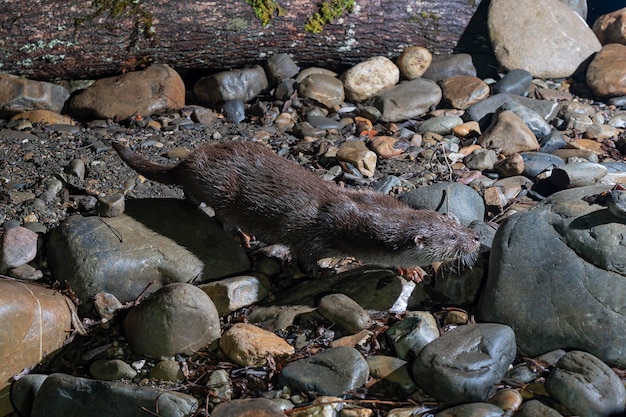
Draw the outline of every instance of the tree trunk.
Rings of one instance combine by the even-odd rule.
[[[341,69],[374,55],[395,57],[408,45],[422,45],[434,53],[448,53],[456,48],[481,0],[355,0],[353,11],[324,25],[321,33],[315,34],[305,30],[305,23],[319,8],[321,1],[277,0],[284,12],[281,16],[276,13],[266,27],[256,16],[252,7],[244,0],[223,1],[195,0],[176,1],[160,0],[30,0],[0,0],[0,71],[42,80],[98,78],[153,62],[166,63],[179,70],[221,70],[264,61],[271,54],[287,52],[303,67],[317,65]],[[254,0],[260,3],[270,0]]]

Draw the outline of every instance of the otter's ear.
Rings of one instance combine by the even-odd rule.
[[[421,249],[425,247],[426,242],[424,236],[420,235],[416,235],[414,238],[414,242],[417,248]]]

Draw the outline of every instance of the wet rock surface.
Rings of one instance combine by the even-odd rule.
[[[474,55],[432,56],[420,46],[407,47],[402,56],[367,58],[351,69],[302,68],[286,54],[275,54],[260,65],[183,80],[187,74],[159,64],[111,78],[82,83],[84,90],[71,93],[56,84],[2,75],[0,134],[0,291],[2,372],[0,414],[10,414],[9,393],[19,415],[135,415],[146,411],[161,415],[283,415],[288,408],[295,415],[470,415],[551,414],[603,415],[624,410],[624,251],[626,118],[620,43],[599,44],[582,20],[553,1],[542,1],[539,6],[493,0],[489,20],[494,50],[503,71],[485,73]],[[415,208],[437,210],[480,232],[480,250],[474,254],[455,253],[449,261],[396,270],[336,257],[319,259],[316,265],[303,265],[280,245],[269,246],[217,217],[211,207],[187,200],[179,188],[157,183],[127,168],[110,146],[118,141],[153,162],[172,166],[206,143],[255,141],[337,186],[352,190],[372,189],[399,198]],[[341,231],[346,246],[391,245],[390,252],[421,240],[399,243],[380,236],[364,243]],[[619,14],[603,22],[596,32],[608,37],[621,19]],[[229,187],[249,187],[246,181],[209,184],[226,198]],[[291,196],[293,181],[284,177],[271,192]],[[532,10],[532,22],[521,35],[511,22],[526,19]],[[372,221],[373,227],[398,221],[392,212]],[[580,16],[587,12],[577,1],[568,3]],[[298,213],[301,206],[291,203],[283,209]],[[444,241],[458,238],[453,229]],[[376,211],[373,201],[362,209]]]

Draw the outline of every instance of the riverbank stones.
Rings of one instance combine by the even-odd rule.
[[[200,78],[194,85],[193,90],[199,103],[208,107],[215,107],[223,103],[233,100],[240,100],[246,103],[268,88],[269,84],[265,71],[260,65],[252,66],[254,67],[221,72],[207,77]]]

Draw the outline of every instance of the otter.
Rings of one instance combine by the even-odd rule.
[[[369,190],[350,190],[326,181],[300,165],[277,155],[267,146],[253,142],[208,143],[198,148],[177,165],[169,166],[150,162],[119,143],[111,144],[123,161],[134,170],[148,179],[162,183],[180,185],[188,198],[197,203],[204,203],[212,208],[221,223],[238,227],[267,244],[279,244],[287,247],[291,256],[308,267],[316,266],[318,260],[328,257],[353,257],[367,264],[400,269],[415,269],[437,262],[458,259],[471,267],[480,245],[480,237],[478,233],[461,225],[455,220],[430,210],[415,210],[392,196]]]

